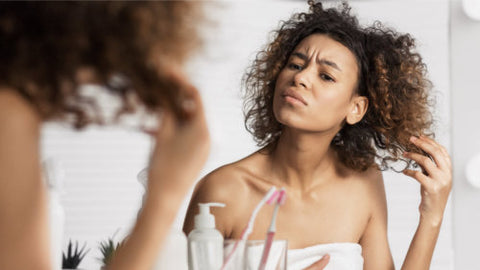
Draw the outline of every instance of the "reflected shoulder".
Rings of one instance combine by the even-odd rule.
[[[21,126],[35,124],[39,124],[41,121],[40,116],[32,105],[17,93],[13,90],[10,89],[0,88],[0,125],[7,125]]]

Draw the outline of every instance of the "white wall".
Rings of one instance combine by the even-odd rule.
[[[91,250],[82,267],[88,269],[98,269],[99,265],[96,259],[99,255],[97,249],[98,242],[113,234],[116,230],[120,229],[119,236],[124,235],[133,222],[140,203],[142,189],[136,180],[136,173],[146,165],[149,141],[144,135],[130,131],[92,129],[82,134],[50,126],[44,130],[44,156],[52,156],[62,161],[67,172],[66,189],[63,199],[67,212],[67,237],[87,241]],[[261,46],[266,43],[270,31],[276,28],[280,20],[287,19],[293,12],[306,9],[305,1],[243,1],[239,2],[224,2],[209,7],[209,17],[218,24],[205,29],[206,46],[200,57],[194,58],[189,67],[189,74],[202,93],[212,138],[212,151],[202,175],[223,164],[234,161],[256,150],[254,142],[243,126],[242,103],[240,96],[240,82],[243,72]],[[399,30],[411,33],[417,38],[420,51],[428,65],[431,78],[439,95],[438,106],[439,140],[448,147],[450,138],[448,101],[449,97],[448,48],[448,0],[409,0],[373,1],[353,1],[354,12],[358,14],[362,22],[371,22],[378,19]],[[399,268],[417,224],[420,194],[418,184],[402,175],[386,172],[385,177],[389,209],[389,236],[395,263]],[[448,209],[431,269],[441,270],[453,269],[450,208]],[[188,201],[187,197],[174,226],[181,227]]]
[[[143,189],[136,179],[136,174],[146,165],[149,147],[149,140],[146,136],[134,131],[114,129],[98,129],[92,128],[82,132],[77,132],[49,124],[44,130],[43,137],[44,157],[51,158],[60,162],[65,172],[64,191],[61,197],[66,214],[65,240],[71,239],[78,240],[82,245],[85,241],[91,250],[80,266],[89,270],[100,269],[99,259],[101,255],[98,249],[98,243],[117,233],[116,241],[122,238],[129,229],[135,217],[140,205]]]
[[[451,2],[451,10],[450,14],[451,22],[450,34],[451,38],[451,80],[452,102],[452,129],[454,168],[454,202],[453,206],[455,262],[455,269],[468,270],[480,270],[480,250],[479,246],[480,240],[480,190],[472,187],[467,181],[465,175],[465,166],[468,160],[474,155],[480,153],[480,108],[479,104],[480,96],[480,21],[474,21],[466,17],[461,7],[461,1],[455,0]]]

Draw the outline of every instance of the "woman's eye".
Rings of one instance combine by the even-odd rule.
[[[302,67],[299,65],[292,63],[291,63],[288,65],[290,69],[298,70],[302,70]]]
[[[320,76],[323,80],[328,81],[335,82],[335,80],[333,78],[326,74],[320,74]]]

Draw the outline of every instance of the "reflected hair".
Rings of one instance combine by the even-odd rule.
[[[177,112],[181,109],[178,100],[178,84],[172,77],[170,68],[172,64],[181,65],[201,43],[196,29],[203,17],[197,3],[186,1],[77,1],[54,2],[28,1],[26,2],[0,2],[0,87],[15,90],[35,108],[43,120],[56,119],[69,119],[75,128],[81,128],[91,123],[100,122],[99,115],[92,115],[90,108],[96,106],[92,100],[85,99],[79,92],[77,73],[79,68],[88,67],[94,75],[94,83],[103,86],[121,98],[122,104],[118,114],[135,111],[140,105],[152,111],[163,107]]]

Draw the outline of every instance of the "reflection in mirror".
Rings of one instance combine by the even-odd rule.
[[[66,173],[64,186],[65,190],[61,197],[66,213],[65,235],[69,238],[85,240],[92,249],[81,265],[87,269],[98,269],[100,264],[95,258],[101,257],[96,247],[98,242],[111,236],[118,230],[115,240],[121,240],[130,230],[140,208],[144,190],[137,180],[137,174],[147,165],[152,143],[148,136],[135,131],[118,128],[91,128],[79,134],[53,124],[45,127],[42,140],[44,156],[52,156],[63,161]],[[286,20],[295,12],[306,11],[308,7],[303,1],[284,1],[276,3],[257,1],[248,3],[226,2],[208,7],[208,15],[215,22],[204,30],[205,44],[200,53],[188,63],[188,74],[202,95],[212,140],[210,156],[202,172],[202,177],[219,167],[247,156],[259,149],[244,126],[242,90],[242,78],[259,50],[273,38],[272,30],[277,29],[281,20]],[[431,1],[415,1],[415,4],[406,5],[401,1],[352,1],[352,14],[356,15],[362,25],[370,25],[377,19],[403,33],[410,33],[416,40],[417,48],[428,68],[428,75],[434,86],[433,91],[437,98],[434,114],[439,123],[435,130],[437,140],[448,149],[450,137],[448,125],[449,114],[448,103],[449,94],[448,67],[448,1],[438,1],[432,14]],[[418,223],[418,206],[420,202],[419,184],[406,176],[387,170],[383,174],[388,212],[388,238],[394,264],[398,269],[403,262]],[[282,214],[288,211],[309,213],[308,219],[315,218],[322,224],[318,232],[305,233],[312,242],[289,242],[290,248],[297,249],[322,243],[339,242],[358,242],[363,231],[351,229],[353,215],[342,215],[342,222],[336,223],[332,217],[348,211],[344,208],[326,209],[322,216],[316,212],[319,208],[294,199],[304,193],[290,191],[288,199],[291,205],[286,204],[280,208],[277,220],[276,239],[291,238],[284,226],[289,225],[292,234],[304,233],[308,228],[306,222],[292,224],[287,221],[288,217]],[[452,252],[451,211],[447,204],[439,238],[436,246],[431,269],[448,269],[453,263]],[[266,220],[259,220],[257,238],[263,238],[268,228],[271,208],[266,208],[259,215]],[[179,231],[182,227],[191,196],[187,196],[173,226]],[[334,197],[336,186],[331,186],[331,190],[322,195],[329,203],[339,198],[338,206],[346,206],[344,196]],[[240,215],[241,210],[229,210],[235,205],[228,205],[225,209],[211,211],[221,216],[222,212]],[[342,233],[340,237],[326,237],[337,227],[342,227],[352,235]],[[243,229],[242,220],[232,221],[237,231]],[[281,174],[282,170],[276,170],[264,178],[273,182],[273,175]],[[309,44],[302,53],[308,56],[315,48]],[[342,190],[350,189],[357,191],[363,187],[351,185],[345,188],[337,187]],[[332,68],[322,66],[330,77],[334,78]],[[221,181],[228,181],[234,177],[220,175]],[[297,103],[285,101],[285,106],[296,107]],[[248,202],[243,198],[234,203],[243,205]],[[297,221],[307,220],[305,216],[298,215]],[[286,108],[284,121],[288,121],[288,108]],[[348,245],[350,249],[357,250],[358,245]],[[339,55],[347,55],[349,51],[340,51]],[[332,40],[322,39],[322,44]],[[279,187],[286,184],[274,183]],[[305,61],[300,58],[291,61]]]

